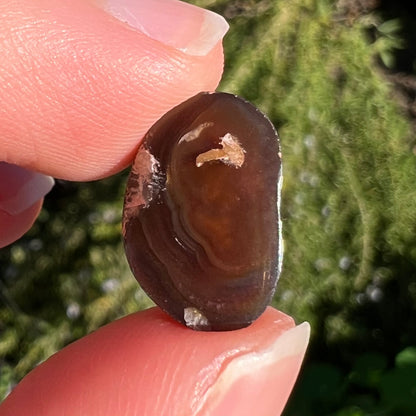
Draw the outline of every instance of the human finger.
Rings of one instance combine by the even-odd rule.
[[[54,182],[52,178],[38,173],[32,172],[18,166],[0,162],[0,248],[1,248],[13,242],[22,236],[32,225],[39,213],[41,208],[44,196],[49,192],[52,187]]]
[[[141,138],[151,125],[169,109],[200,91],[216,89],[223,70],[222,38],[228,27],[224,19],[216,14],[176,0],[98,0],[94,3],[83,0],[38,0],[0,1],[0,109],[0,160],[59,178],[84,181],[108,176],[122,169],[130,163]]]
[[[0,407],[0,416],[45,416],[68,415],[99,416],[114,415],[171,416],[175,415],[202,416],[238,415],[243,416],[267,416],[280,414],[292,389],[304,355],[309,335],[309,326],[305,323],[297,327],[289,316],[269,307],[261,317],[250,326],[241,330],[221,332],[198,332],[187,328],[174,321],[159,309],[155,308],[128,316],[106,326],[67,347],[33,370],[12,392]]]

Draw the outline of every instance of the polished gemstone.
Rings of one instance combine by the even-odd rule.
[[[267,117],[252,105],[237,96],[225,93],[200,93],[174,108],[165,115],[149,130],[140,146],[128,180],[123,213],[123,233],[126,252],[130,266],[136,278],[153,301],[177,320],[192,328],[202,330],[231,330],[247,326],[260,315],[271,301],[279,274],[282,255],[281,234],[279,213],[281,174],[280,146],[277,133]]]

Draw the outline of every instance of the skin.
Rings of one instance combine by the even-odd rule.
[[[144,312],[133,314],[110,324],[65,348],[29,374],[15,389],[0,408],[0,416],[52,415],[121,415],[125,416],[142,415],[190,415],[207,416],[234,415],[245,416],[254,415],[267,416],[280,414],[292,387],[301,362],[306,343],[303,328],[286,343],[290,349],[289,355],[278,354],[269,362],[264,359],[267,350],[284,334],[293,334],[294,322],[290,317],[270,307],[252,326],[242,330],[227,332],[197,332],[178,324],[157,308],[153,308]],[[251,354],[256,354],[257,359],[267,363],[264,368],[257,369],[253,361],[241,366],[251,368],[248,378],[235,363]]]
[[[215,39],[208,51],[205,45],[202,55],[184,53],[182,45],[192,41],[200,28],[193,26],[194,33],[188,31],[179,42],[179,48],[147,36],[85,0],[64,1],[46,0],[20,0],[4,1],[0,3],[0,54],[3,58],[0,66],[0,160],[57,178],[78,181],[86,181],[106,177],[123,169],[131,162],[141,138],[153,123],[172,107],[201,91],[211,91],[217,87],[223,71],[223,53],[220,39]],[[20,237],[32,224],[39,211],[34,207],[13,220],[6,215],[0,215],[0,246],[5,246]],[[17,186],[5,180],[0,182],[0,213],[8,213],[1,205],[1,199],[10,192],[9,185],[17,192]],[[152,22],[146,27],[155,33],[159,23],[165,28],[167,40],[176,29],[171,18],[171,31],[166,29],[168,22]],[[172,13],[179,7],[173,2]],[[191,17],[198,22],[198,12]],[[160,5],[151,6],[158,10]],[[45,195],[39,194],[38,201]],[[30,207],[23,206],[22,211]]]
[[[130,164],[143,134],[166,111],[198,92],[215,90],[222,75],[223,59],[221,39],[224,34],[224,23],[217,22],[217,35],[195,44],[207,15],[200,9],[189,9],[174,1],[160,0],[171,15],[159,19],[161,4],[148,0],[140,3],[146,12],[140,27],[133,18],[139,13],[129,0],[119,0],[123,3],[90,3],[84,0],[0,0],[0,91],[0,162],[0,196],[0,247],[10,244],[30,228],[40,211],[43,199],[52,184],[49,176],[76,181],[94,180],[114,174]],[[0,416],[39,415],[190,415],[256,414],[260,416],[280,414],[296,378],[306,347],[309,332],[306,326],[296,331],[293,319],[271,308],[249,328],[231,332],[198,333],[175,323],[158,308],[123,318],[72,344],[40,365],[21,382],[0,406]],[[252,365],[254,369],[251,375],[244,370]]]
[[[43,198],[16,215],[12,215],[4,211],[0,210],[0,225],[1,233],[0,242],[3,247],[12,243],[19,238],[32,226],[42,207]]]

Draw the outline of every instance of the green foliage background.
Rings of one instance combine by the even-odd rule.
[[[283,215],[285,246],[284,268],[274,302],[276,307],[294,316],[297,321],[309,320],[312,327],[312,340],[302,374],[286,411],[287,416],[330,415],[347,416],[416,414],[416,175],[415,138],[409,121],[399,106],[391,84],[387,82],[376,62],[381,60],[386,66],[394,66],[394,48],[405,47],[397,35],[398,21],[383,22],[375,13],[355,15],[342,9],[341,2],[325,0],[258,1],[246,0],[197,0],[197,4],[225,15],[232,27],[225,40],[226,67],[220,90],[236,93],[255,103],[272,119],[280,132],[284,161]],[[33,229],[23,239],[0,251],[0,399],[35,365],[68,343],[116,318],[152,304],[138,287],[126,264],[120,238],[120,222],[126,172],[102,181],[80,184],[58,182]]]

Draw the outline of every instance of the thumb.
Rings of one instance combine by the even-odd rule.
[[[156,120],[169,109],[200,91],[215,89],[222,75],[223,59],[221,40],[228,27],[223,18],[213,13],[176,0],[96,0],[96,4],[83,0],[16,0],[11,2],[0,1],[0,52],[0,109],[0,160],[56,177],[71,180],[89,180],[111,175],[129,164],[141,137]]]
[[[281,413],[296,379],[308,341],[309,327],[306,323],[296,327],[290,317],[270,307],[252,326],[240,330],[224,332],[198,332],[187,328],[175,322],[157,308],[131,315],[110,324],[68,346],[32,371],[12,392],[0,406],[0,416],[54,416],[58,415],[87,416],[139,415],[144,416],[221,416],[228,415],[251,416],[269,416]]]
[[[89,180],[111,175],[128,165],[142,136],[157,119],[169,109],[200,91],[215,89],[222,75],[223,61],[221,40],[228,27],[223,18],[211,12],[174,0],[96,0],[96,4],[81,0],[66,1],[62,0],[16,0],[12,2],[0,2],[0,57],[0,109],[0,161],[9,162],[0,165],[0,247],[10,244],[28,230],[39,213],[43,196],[50,190],[51,178],[30,172],[26,169],[69,180]],[[12,164],[24,167],[20,169]]]

